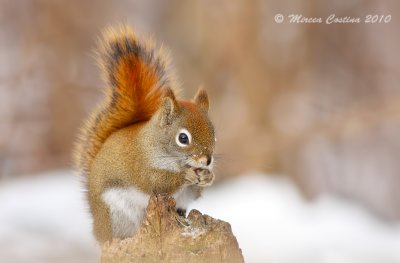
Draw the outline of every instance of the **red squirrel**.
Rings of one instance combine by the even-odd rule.
[[[212,168],[215,139],[214,127],[208,115],[209,103],[208,96],[205,90],[200,88],[192,100],[181,100],[176,97],[177,86],[168,58],[167,52],[162,48],[157,48],[152,41],[138,37],[134,31],[126,25],[115,29],[110,28],[103,33],[97,49],[98,61],[106,81],[105,98],[93,112],[83,126],[76,146],[74,159],[76,166],[85,178],[88,202],[93,219],[93,229],[96,239],[102,243],[113,238],[125,238],[133,236],[141,223],[151,194],[168,193],[176,199],[178,212],[184,213],[189,203],[199,197],[203,187],[211,185],[214,179]]]

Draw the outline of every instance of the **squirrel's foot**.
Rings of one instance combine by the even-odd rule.
[[[178,208],[177,209],[178,216],[179,215],[183,217],[187,216],[186,215],[186,209]]]

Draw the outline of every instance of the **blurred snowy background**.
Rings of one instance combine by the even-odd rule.
[[[249,173],[207,189],[203,197],[190,206],[216,218],[229,221],[238,240],[246,262],[307,263],[392,263],[400,262],[400,224],[387,224],[371,214],[359,205],[337,197],[325,195],[311,202],[306,202],[291,181],[283,177],[268,177],[264,174]],[[21,178],[0,185],[0,262],[14,263],[37,262],[73,262],[77,263],[98,262],[99,250],[91,233],[91,220],[83,200],[84,196],[77,176],[70,170],[47,173],[28,178]]]
[[[399,26],[400,2],[393,0],[374,1],[358,0],[343,1],[235,0],[108,1],[104,0],[72,1],[29,0],[23,1],[0,0],[0,262],[96,262],[98,251],[90,232],[90,218],[87,213],[78,181],[70,169],[71,148],[77,129],[89,111],[101,98],[102,83],[92,53],[96,38],[103,27],[123,21],[135,26],[140,33],[152,35],[170,49],[182,84],[183,96],[191,98],[200,83],[206,87],[211,97],[211,114],[217,128],[218,151],[224,157],[218,164],[218,182],[193,206],[216,217],[230,221],[248,262],[400,262],[400,165],[398,159],[400,155],[400,43]],[[277,13],[321,17],[334,13],[338,16],[364,17],[369,14],[391,15],[392,19],[388,24],[275,24],[274,17]]]

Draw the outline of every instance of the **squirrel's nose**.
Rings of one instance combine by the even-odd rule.
[[[207,166],[209,166],[211,164],[212,160],[212,156],[207,156]]]
[[[204,156],[199,159],[199,162],[203,165],[209,166],[211,164],[212,160],[212,156],[210,155],[206,156]]]

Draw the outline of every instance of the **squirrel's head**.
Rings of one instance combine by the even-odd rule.
[[[181,171],[189,167],[207,169],[211,170],[213,161],[213,155],[215,143],[215,137],[214,128],[208,116],[208,111],[209,105],[208,96],[205,90],[200,88],[192,101],[182,101],[176,99],[172,90],[166,89],[165,96],[162,100],[161,106],[157,112],[153,115],[151,123],[152,138],[151,142],[154,150],[155,167],[173,171]]]

